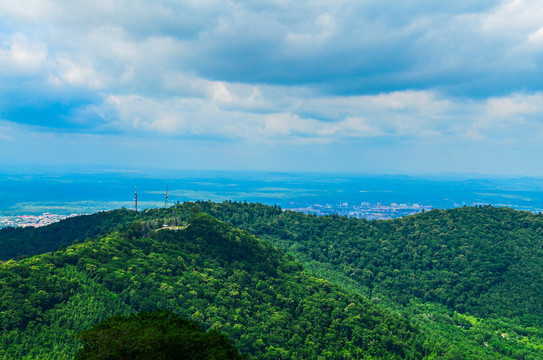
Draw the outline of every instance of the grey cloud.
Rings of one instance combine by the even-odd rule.
[[[89,58],[98,74],[111,78],[111,86],[117,90],[124,86],[137,87],[139,92],[160,91],[162,74],[174,72],[193,73],[206,79],[255,84],[296,85],[312,86],[329,94],[373,94],[392,91],[435,89],[452,95],[469,96],[490,96],[522,91],[536,91],[540,89],[539,81],[534,79],[539,73],[542,50],[534,34],[540,29],[541,1],[523,2],[460,1],[456,2],[337,1],[288,2],[280,1],[246,2],[226,1],[154,2],[141,0],[92,2],[81,0],[68,2],[33,0],[38,11],[25,11],[24,6],[6,2],[1,18],[33,40],[46,43],[52,57],[56,54],[73,62],[79,57]]]
[[[208,154],[208,166],[226,164],[222,155],[250,154],[245,167],[263,163],[259,156],[297,169],[316,153],[328,157],[328,169],[345,169],[363,157],[378,170],[384,165],[401,171],[422,160],[417,169],[439,167],[446,159],[469,171],[488,163],[499,167],[501,156],[515,169],[515,159],[507,153],[540,153],[543,134],[542,66],[543,54],[543,0],[489,1],[339,1],[235,0],[148,1],[30,0],[23,2],[0,0],[0,116],[6,121],[1,124],[0,146],[11,151],[13,159],[31,158],[33,153],[61,158],[74,137],[85,143],[85,149],[100,148],[105,160],[119,139],[123,139],[121,160],[131,159],[132,137],[146,148],[145,157],[158,158],[152,149],[164,143],[182,153],[214,147]],[[33,149],[25,150],[22,139],[28,130],[35,140],[46,134]],[[471,163],[463,167],[462,159],[479,151],[488,155],[470,158]],[[291,161],[292,154],[300,154],[297,161]],[[540,163],[534,156],[530,164]],[[347,160],[336,164],[338,157]]]
[[[33,0],[37,12],[20,4],[0,0],[3,7],[0,17],[16,28],[9,33],[4,27],[4,39],[21,37],[27,44],[17,65],[7,39],[0,48],[0,62],[27,69],[31,74],[24,84],[4,90],[14,98],[26,98],[30,87],[34,96],[46,95],[48,99],[69,97],[97,103],[70,111],[97,124],[117,124],[116,129],[130,130],[134,116],[127,110],[106,111],[107,100],[116,97],[143,108],[146,119],[138,124],[159,133],[165,129],[177,133],[217,132],[229,137],[236,131],[267,134],[265,116],[283,114],[278,127],[267,126],[278,134],[302,133],[308,136],[342,137],[338,124],[365,129],[372,137],[386,134],[415,136],[422,134],[421,120],[435,133],[461,133],[445,124],[455,115],[469,123],[474,117],[462,114],[465,106],[478,113],[480,106],[469,106],[471,96],[475,104],[483,104],[485,99],[540,92],[539,60],[543,54],[539,2],[529,4],[522,1],[496,3],[488,1],[438,3],[378,1],[337,1],[288,2],[284,1],[241,2],[197,1],[188,2],[110,1],[95,2],[79,0],[68,3],[50,0]],[[414,101],[432,95],[420,108],[395,109],[374,103],[372,99],[396,100],[411,93]],[[155,121],[145,106],[157,111],[162,122]],[[218,126],[215,118],[226,119],[224,126]],[[284,125],[294,123],[290,132]],[[23,74],[14,77],[23,83]]]

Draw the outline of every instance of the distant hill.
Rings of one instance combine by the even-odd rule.
[[[160,227],[160,221],[136,221],[123,229],[56,252],[4,263],[0,270],[0,323],[2,327],[0,358],[69,359],[79,347],[71,335],[117,313],[157,309],[170,310],[199,323],[206,329],[211,327],[227,334],[242,352],[256,359],[362,359],[421,359],[439,355],[440,349],[435,343],[404,318],[380,309],[357,295],[346,292],[327,281],[311,276],[303,271],[299,262],[246,232],[238,230],[203,213],[194,213],[187,224],[166,228]]]

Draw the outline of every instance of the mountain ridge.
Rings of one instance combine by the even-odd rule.
[[[59,358],[69,358],[77,346],[67,332],[79,330],[117,312],[123,313],[159,308],[176,311],[208,328],[212,327],[227,333],[241,351],[257,359],[293,358],[338,358],[412,359],[427,358],[440,349],[402,317],[379,309],[358,295],[347,293],[325,280],[309,276],[295,259],[244,231],[238,230],[203,213],[193,214],[188,226],[175,230],[160,227],[147,229],[142,222],[135,222],[124,229],[62,250],[4,264],[0,276],[2,306],[0,313],[0,322],[6,331],[2,333],[2,356],[6,358],[45,358],[56,351]],[[55,336],[56,344],[51,348],[51,336]],[[31,344],[25,335],[34,334]],[[21,342],[21,347],[13,346],[16,340]],[[95,313],[86,318],[90,308]],[[38,330],[49,329],[47,334]],[[55,318],[57,326],[51,324]]]
[[[261,204],[226,202],[218,204],[207,201],[181,204],[167,209],[155,209],[134,214],[130,211],[120,210],[136,218],[118,216],[122,221],[115,225],[127,240],[138,242],[142,236],[173,235],[177,231],[159,230],[165,224],[171,229],[182,227],[204,212],[258,237],[296,258],[303,267],[317,278],[322,278],[377,305],[382,310],[400,314],[428,334],[434,343],[443,349],[443,355],[458,359],[543,359],[543,329],[540,309],[543,302],[542,270],[543,262],[542,240],[543,215],[503,208],[483,207],[467,207],[450,210],[436,210],[395,220],[371,221],[334,216],[319,217],[292,212]],[[115,275],[109,274],[105,280],[115,284]],[[0,243],[5,240],[0,230]]]

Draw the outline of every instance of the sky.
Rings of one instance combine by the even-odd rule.
[[[226,0],[153,1],[139,0],[0,0],[0,166],[98,167],[110,169],[162,169],[338,172],[384,174],[429,174],[447,172],[543,177],[543,0],[398,1],[380,0],[291,1],[283,0],[234,1]]]

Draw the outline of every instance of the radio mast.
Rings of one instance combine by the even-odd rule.
[[[165,208],[169,207],[168,206],[168,186],[166,185],[165,201]]]
[[[137,187],[135,187],[134,202],[134,210],[137,211],[138,211],[137,200]]]

